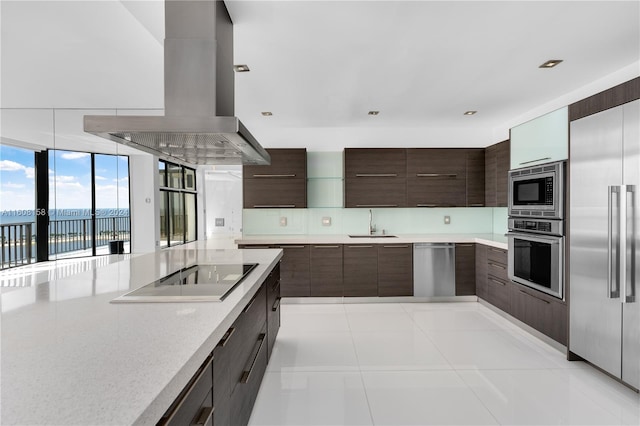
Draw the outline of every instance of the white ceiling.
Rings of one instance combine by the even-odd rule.
[[[235,63],[247,63],[252,71],[236,75],[236,114],[265,147],[299,146],[314,150],[339,150],[346,146],[484,146],[500,141],[510,125],[540,107],[579,95],[591,82],[624,80],[640,75],[640,1],[260,1],[226,0],[235,26]],[[163,8],[162,1],[2,1],[2,52],[1,99],[3,108],[163,108],[162,72]],[[563,63],[551,70],[537,68],[547,59],[564,59]],[[475,116],[462,116],[465,110],[479,110]],[[260,111],[273,111],[273,117],[262,117]],[[367,116],[369,110],[380,110],[379,116]]]

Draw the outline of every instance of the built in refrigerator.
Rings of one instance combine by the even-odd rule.
[[[638,255],[638,189],[640,185],[640,99],[575,121],[570,125],[569,266],[570,351],[576,354],[635,388],[640,388],[640,305],[638,296],[636,265],[640,263]]]

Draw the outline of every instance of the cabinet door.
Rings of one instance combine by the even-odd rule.
[[[366,297],[369,296],[378,296],[378,250],[376,246],[372,245],[346,245],[343,247],[344,253],[343,267],[344,277],[344,296]]]
[[[418,148],[416,149],[407,149],[407,187],[408,205],[414,207],[437,207],[466,206],[466,149],[442,149]]]
[[[407,185],[406,178],[402,177],[386,177],[363,176],[345,179],[345,207],[349,208],[358,207],[407,207]]]
[[[276,247],[283,249],[283,256],[280,265],[280,292],[282,297],[303,297],[310,296],[310,246],[306,245],[281,245]]]
[[[496,207],[508,207],[508,178],[510,151],[510,141],[506,140],[497,144],[496,157]]]
[[[498,145],[493,145],[486,148],[485,153],[485,205],[489,207],[497,207],[497,155]]]
[[[406,150],[401,148],[345,148],[345,178],[368,177],[391,177],[406,178]]]
[[[265,149],[271,157],[271,165],[252,165],[243,166],[243,178],[250,179],[266,177],[269,178],[276,176],[302,179],[306,179],[307,162],[306,157],[306,149],[270,149]]]
[[[486,300],[487,296],[487,275],[488,271],[487,266],[487,247],[480,244],[476,244],[475,263],[476,261],[476,292],[477,296],[481,298]]]
[[[563,344],[566,344],[567,314],[566,306],[563,302],[556,300],[552,297],[520,285],[512,283],[512,310],[511,314],[516,318],[547,336]]]
[[[467,149],[466,175],[466,205],[469,207],[481,207],[485,205],[485,154],[484,149]]]
[[[310,251],[311,278],[310,289],[310,296],[325,297],[343,297],[343,251],[341,245],[312,245]]]
[[[378,296],[413,296],[413,252],[411,244],[387,244],[378,247]]]
[[[568,107],[564,107],[517,126],[510,130],[510,137],[512,145],[510,168],[515,169],[555,161],[568,159],[569,122],[568,113]]]
[[[475,244],[455,244],[455,296],[476,295],[475,272]]]
[[[264,178],[262,179],[243,179],[243,204],[244,208],[306,208],[307,204],[306,195],[306,179],[282,178]]]
[[[503,311],[507,313],[511,313],[511,286],[510,282],[489,274],[487,277],[487,301]]]
[[[168,412],[157,424],[165,426],[177,426],[194,424],[199,419],[208,419],[205,424],[211,424],[211,417],[213,410],[213,396],[212,392],[213,382],[213,356],[210,355],[191,380],[187,385],[184,390],[172,405]]]
[[[268,276],[266,284],[267,290],[267,303],[266,307],[267,313],[267,356],[270,358],[280,326],[281,315],[280,314],[280,303],[281,299],[280,292],[280,268],[278,264]]]

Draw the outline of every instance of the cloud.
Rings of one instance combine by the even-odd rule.
[[[1,185],[6,188],[20,189],[25,188],[25,184],[15,183],[10,182],[6,182]]]
[[[95,175],[95,180],[107,180],[107,178],[97,175]]]
[[[91,156],[90,155],[89,153],[77,152],[67,152],[61,154],[61,158],[68,160],[72,160],[81,159],[87,157]]]
[[[74,182],[76,179],[76,177],[74,176],[58,175],[53,176],[53,177],[56,183],[65,183]]]
[[[14,161],[8,160],[0,160],[0,171],[10,172],[13,171],[23,171],[28,179],[33,179],[35,174],[35,169],[32,167],[28,167],[20,163]]]

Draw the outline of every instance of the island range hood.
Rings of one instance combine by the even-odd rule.
[[[270,156],[234,114],[233,24],[223,0],[165,0],[164,85],[165,116],[120,116],[90,115],[84,116],[84,131],[168,159],[173,159],[192,164],[270,164]]]

